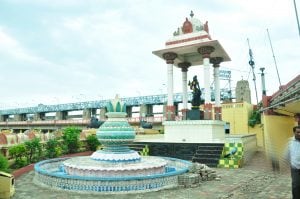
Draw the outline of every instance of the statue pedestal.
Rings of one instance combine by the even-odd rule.
[[[203,111],[201,111],[198,109],[191,109],[193,110],[189,110],[187,113],[187,120],[202,120],[203,118]]]
[[[223,143],[225,139],[225,131],[224,127],[225,123],[224,121],[210,120],[183,120],[179,121],[167,121],[163,122],[165,135],[164,136],[164,142],[175,142],[198,143],[211,143],[215,142],[219,143]]]

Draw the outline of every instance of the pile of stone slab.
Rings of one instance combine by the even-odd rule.
[[[186,187],[184,188],[192,187],[196,187],[200,185],[202,181],[220,180],[220,176],[217,175],[215,170],[211,169],[211,168],[204,164],[198,163],[193,163],[191,167],[189,168],[189,172],[178,176],[178,182],[180,187]]]

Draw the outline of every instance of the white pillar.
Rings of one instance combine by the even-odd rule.
[[[213,57],[209,59],[211,60],[209,61],[213,64],[214,70],[214,80],[215,94],[214,92],[215,98],[215,107],[221,107],[220,96],[220,85],[219,70],[220,64],[223,60],[223,58],[221,57]]]
[[[220,107],[221,106],[220,101],[220,86],[219,71],[219,67],[214,67],[214,78],[215,94],[214,92],[215,98],[215,105],[216,107]]]
[[[204,73],[204,79],[205,99],[205,104],[210,104],[211,102],[211,98],[210,81],[210,54],[215,50],[213,46],[205,46],[198,48],[198,52],[202,55],[203,59]]]
[[[182,95],[183,105],[183,109],[187,109],[187,70],[182,70]]]
[[[211,103],[211,98],[210,81],[210,63],[209,58],[204,57],[206,58],[203,59],[204,71],[204,83],[205,95],[204,99],[205,97],[205,104]]]
[[[188,99],[187,88],[188,84],[187,86],[187,73],[188,69],[191,65],[191,63],[187,62],[183,62],[178,64],[178,67],[181,68],[182,74],[182,98],[183,106],[183,110],[187,110],[187,103]]]
[[[177,54],[172,52],[168,52],[163,54],[163,58],[166,60],[167,66],[167,85],[168,99],[167,106],[172,106],[174,105],[173,100],[173,68],[174,60],[176,59],[177,55]]]
[[[167,84],[168,98],[167,105],[169,106],[173,106],[174,102],[173,104],[173,64],[167,64],[167,76],[168,74],[167,81],[168,79]]]

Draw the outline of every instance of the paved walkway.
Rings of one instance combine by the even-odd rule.
[[[55,191],[48,189],[42,188],[32,183],[34,172],[32,171],[23,175],[16,179],[16,193],[13,199],[82,199],[80,198],[89,199],[99,198],[104,199],[151,199],[155,198],[160,199],[190,199],[188,198],[195,199],[201,198],[210,199],[253,199],[291,199],[291,181],[289,172],[276,173],[272,171],[271,164],[266,159],[263,152],[257,152],[251,162],[240,169],[226,169],[216,168],[217,174],[221,176],[221,181],[209,181],[203,182],[200,186],[193,188],[182,188],[139,194],[117,195],[105,195],[81,194],[63,191]]]

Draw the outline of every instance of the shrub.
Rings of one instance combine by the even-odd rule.
[[[29,164],[27,162],[25,159],[21,158],[21,159],[16,160],[14,165],[13,168],[17,168],[15,169],[20,168],[21,168]]]
[[[96,135],[92,135],[94,134],[87,136],[86,140],[87,144],[87,146],[88,150],[95,151],[97,150],[97,148],[100,144],[99,140],[97,139]]]
[[[261,115],[259,111],[257,110],[258,111],[253,111],[253,112],[249,119],[248,124],[249,126],[253,127],[257,124],[260,124],[261,122]]]
[[[12,158],[15,158],[16,161],[22,159],[22,156],[23,158],[26,154],[26,148],[24,144],[18,144],[20,145],[16,145],[10,148],[9,149],[9,153]]]
[[[26,148],[26,152],[27,158],[28,163],[33,163],[31,162],[38,161],[40,159],[42,151],[42,147],[40,143],[40,139],[38,138],[34,138],[34,139],[27,141],[24,143]]]
[[[63,134],[62,136],[63,142],[66,147],[67,152],[69,153],[73,153],[77,152],[80,147],[79,137],[81,130],[79,128],[73,127],[68,127],[63,130]]]
[[[62,153],[62,147],[61,149],[60,144],[57,139],[50,139],[46,144],[46,157],[51,158],[55,158],[61,155]]]
[[[8,166],[9,166],[7,158],[5,157],[1,154],[0,155],[0,171],[8,172]]]
[[[10,148],[9,151],[10,156],[15,159],[15,162],[13,166],[11,167],[14,168],[20,168],[26,165],[27,163],[27,161],[22,158],[26,155],[26,148],[24,144],[18,144],[20,145],[16,145]]]

